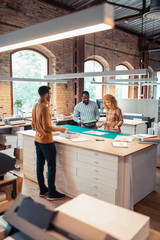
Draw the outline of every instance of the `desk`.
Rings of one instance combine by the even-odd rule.
[[[157,146],[150,144],[140,144],[136,141],[128,143],[128,148],[116,148],[112,147],[112,142],[116,134],[121,135],[121,133],[110,132],[99,130],[95,130],[101,132],[105,132],[106,137],[103,137],[104,141],[96,141],[97,138],[102,138],[102,137],[84,134],[85,131],[89,131],[91,129],[68,125],[65,125],[69,131],[75,131],[80,132],[79,136],[88,138],[90,141],[80,142],[73,142],[67,139],[59,140],[55,140],[57,151],[57,171],[56,180],[57,188],[69,196],[74,197],[81,193],[84,193],[126,208],[133,209],[133,205],[138,202],[154,190],[156,181],[156,170]],[[21,132],[23,136],[23,148],[24,176],[34,181],[37,181],[36,176],[36,156],[34,142],[35,131],[30,130]],[[45,165],[45,177],[47,181],[47,168]],[[110,134],[110,139],[106,136]]]
[[[146,126],[147,121],[143,121],[136,119],[133,120],[129,119],[123,119],[124,122],[122,126],[121,127],[121,132],[124,133],[132,134],[147,133],[147,124]],[[106,117],[100,117],[99,121],[97,122],[101,123],[105,121],[106,119]]]
[[[13,187],[12,198],[15,199],[17,195],[17,188],[16,183],[17,177],[12,174],[8,172],[8,174],[7,172],[4,176],[4,180],[0,180],[0,188],[11,184]],[[3,204],[0,204],[0,213],[4,212],[10,205],[12,202],[12,200],[9,200],[9,201]]]
[[[8,125],[0,126],[0,129],[9,129],[7,128],[11,129],[10,128],[20,127],[31,126],[31,122],[27,122],[24,124],[20,124],[12,125]]]
[[[121,130],[123,133],[138,134],[143,133],[147,133],[147,124],[146,126],[147,121],[134,120],[124,119],[124,122],[121,128]]]
[[[27,129],[31,127],[31,122],[27,122],[24,124],[20,124],[12,125],[8,125],[0,126],[0,133],[5,133],[10,134],[12,130],[12,128],[15,129],[13,128],[18,128],[22,127],[27,128]]]

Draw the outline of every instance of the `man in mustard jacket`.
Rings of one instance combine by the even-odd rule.
[[[32,113],[32,128],[36,130],[35,141],[37,160],[37,178],[40,190],[39,196],[43,198],[48,191],[48,195],[47,199],[50,200],[54,200],[61,199],[65,197],[65,195],[56,191],[55,183],[56,167],[56,151],[55,144],[53,140],[53,136],[52,132],[59,131],[63,133],[65,132],[66,128],[62,127],[52,126],[51,115],[50,110],[48,104],[49,101],[50,103],[51,95],[51,90],[49,86],[41,86],[38,90],[38,92],[40,96],[40,98],[38,102],[34,107]],[[47,161],[48,169],[48,189],[45,184],[43,172],[45,163],[45,159]]]

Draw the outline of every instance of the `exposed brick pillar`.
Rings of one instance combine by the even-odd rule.
[[[142,68],[148,68],[148,52],[146,51],[142,51],[141,54],[141,65],[140,63],[141,67]],[[147,98],[147,86],[142,86],[142,82],[140,85],[140,98],[143,99]]]
[[[73,72],[76,73],[84,72],[84,36],[82,36],[74,39],[73,44]],[[83,91],[84,87],[84,79],[82,78],[75,78],[74,81],[74,95],[74,103],[75,105],[79,102],[81,101],[81,92]]]

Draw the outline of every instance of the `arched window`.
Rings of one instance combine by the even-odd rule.
[[[88,77],[84,79],[84,90],[88,91],[90,95],[90,99],[94,101],[97,99],[102,99],[102,85],[94,85],[89,82],[93,81],[93,78]],[[98,61],[92,60],[87,60],[84,64],[84,71],[87,72],[99,72],[103,71],[103,67]],[[102,82],[102,77],[94,77],[95,82],[96,81],[98,81]]]
[[[35,51],[31,50],[22,50],[12,54],[11,58],[12,64],[12,77],[23,78],[38,78],[40,79],[44,77],[44,75],[47,75],[48,63],[48,61],[46,57],[45,57],[41,54]],[[15,115],[20,114],[23,112],[27,113],[26,114],[27,116],[31,112],[33,107],[38,100],[39,99],[38,90],[39,86],[43,85],[47,85],[47,81],[43,83],[41,82],[13,81],[12,90],[13,88],[13,112]],[[22,103],[23,107],[18,109],[18,108],[16,103],[18,102]]]
[[[121,98],[128,98],[128,86],[126,85],[122,86],[124,85],[116,85],[115,91],[115,95],[116,99]],[[116,65],[116,70],[128,70],[128,68],[126,66],[122,65],[118,65],[117,67]],[[129,77],[128,75],[124,75],[122,76],[116,76],[116,79],[121,79],[122,81],[120,82],[123,82],[123,79],[128,79]]]

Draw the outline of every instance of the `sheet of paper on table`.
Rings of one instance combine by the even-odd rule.
[[[73,142],[77,142],[84,141],[89,141],[91,139],[85,138],[76,138],[72,139],[69,139]]]
[[[123,136],[117,135],[114,140],[114,141],[125,142],[131,142],[135,139],[134,138],[133,136]]]
[[[105,132],[102,132],[91,130],[89,131],[85,131],[84,133],[92,134],[99,135],[104,135],[109,133]]]
[[[114,147],[128,147],[128,144],[125,142],[115,142],[117,141],[114,142],[113,140],[112,145]]]
[[[54,140],[64,140],[66,138],[64,137],[58,136],[54,136]]]

